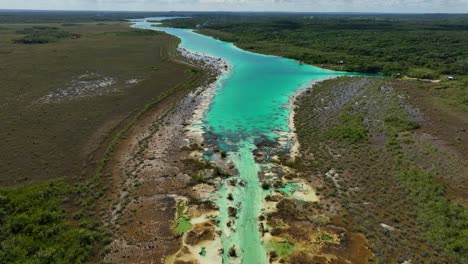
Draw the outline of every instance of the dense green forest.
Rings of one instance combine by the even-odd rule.
[[[83,220],[78,223],[74,223],[67,218],[62,204],[71,187],[62,180],[57,180],[47,183],[10,188],[0,188],[0,263],[85,263],[98,249],[97,245],[108,241],[109,237],[98,223],[88,220]]]
[[[465,45],[468,41],[468,16],[458,15],[413,15],[374,16],[368,15],[324,15],[314,14],[292,15],[236,15],[218,14],[216,15],[201,15],[191,19],[181,19],[166,21],[170,26],[197,28],[202,33],[235,43],[241,48],[261,53],[285,56],[312,64],[334,69],[349,71],[406,75],[411,77],[427,79],[437,79],[441,75],[468,75],[468,50]]]

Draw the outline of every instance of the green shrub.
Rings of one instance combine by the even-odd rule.
[[[185,69],[184,73],[190,75],[196,74],[200,72],[199,71],[198,69],[191,68],[186,70]]]
[[[21,38],[15,40],[16,43],[27,44],[43,44],[55,42],[59,41],[61,39],[70,37],[72,34],[61,29],[54,27],[33,27],[17,31],[18,34],[24,34],[25,36]]]
[[[339,126],[331,131],[331,136],[334,138],[349,144],[357,143],[366,140],[368,137],[366,128],[363,123],[363,117],[358,114],[353,114],[343,113],[340,118],[343,124]]]
[[[156,66],[150,66],[146,67],[147,70],[152,71],[156,71],[160,70],[160,67]]]
[[[461,100],[461,104],[467,106],[468,106],[468,95],[466,96],[464,96]]]
[[[408,76],[416,78],[425,79],[436,79],[439,77],[439,73],[433,70],[424,68],[413,68],[408,71]]]
[[[394,131],[398,133],[399,132],[401,132],[413,130],[420,128],[420,126],[417,122],[409,120],[408,120],[400,116],[388,116],[384,118],[384,120],[385,124]]]
[[[65,215],[62,203],[69,190],[68,186],[60,179],[47,183],[11,188],[0,188],[0,263],[86,263],[90,256],[96,253],[97,244],[106,237],[98,224],[91,221],[82,221],[79,226],[72,225]]]
[[[400,175],[400,180],[402,184],[409,192],[411,197],[419,203],[417,214],[417,219],[420,224],[426,227],[426,237],[435,245],[446,252],[449,256],[453,257],[456,263],[468,263],[468,213],[466,209],[460,205],[453,204],[445,198],[445,186],[435,182],[433,176],[423,171],[416,169],[412,169],[404,171]]]

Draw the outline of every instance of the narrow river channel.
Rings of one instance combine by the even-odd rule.
[[[191,52],[196,52],[223,59],[229,63],[231,67],[229,72],[222,76],[210,107],[205,114],[203,129],[205,133],[209,133],[216,136],[218,146],[227,152],[229,157],[235,165],[240,173],[239,177],[243,184],[232,185],[226,180],[221,185],[216,202],[219,208],[218,223],[221,231],[222,255],[223,263],[232,263],[239,262],[249,264],[263,264],[268,262],[266,249],[262,242],[259,226],[258,219],[265,196],[258,177],[259,166],[255,161],[252,151],[256,148],[255,143],[265,139],[275,140],[283,132],[289,132],[288,121],[290,108],[285,108],[291,95],[298,89],[306,86],[313,81],[349,74],[341,72],[336,72],[307,65],[302,65],[294,60],[273,56],[262,55],[242,50],[229,43],[195,33],[193,30],[159,27],[155,27],[148,20],[158,20],[158,18],[134,20],[135,28],[163,31],[182,39],[180,46]],[[233,223],[234,227],[228,228],[229,216],[228,207],[236,207],[238,219]],[[229,250],[234,246],[237,250],[238,259],[234,260],[229,257]]]

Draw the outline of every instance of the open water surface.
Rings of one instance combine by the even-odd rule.
[[[235,246],[241,263],[250,264],[262,264],[267,263],[267,253],[261,239],[258,223],[258,218],[264,198],[258,176],[259,168],[254,159],[252,152],[255,148],[255,143],[265,139],[273,140],[279,136],[279,132],[289,132],[288,119],[290,109],[284,107],[297,89],[306,87],[313,81],[339,76],[356,74],[332,71],[308,65],[302,65],[296,61],[280,57],[257,54],[240,49],[231,43],[221,41],[196,33],[192,30],[160,27],[155,27],[148,20],[160,20],[168,18],[149,18],[133,20],[135,28],[163,31],[182,39],[180,46],[192,52],[196,52],[223,59],[231,65],[230,72],[221,78],[212,103],[205,115],[203,131],[213,133],[217,137],[219,146],[229,153],[229,157],[235,164],[245,185],[230,186],[227,181],[223,183],[218,195],[217,204],[220,208],[219,221],[219,227],[222,231],[223,263],[231,263],[236,261],[228,256],[229,249]],[[230,219],[228,213],[228,207],[237,208],[238,219],[234,223],[234,231],[226,226]],[[227,199],[228,193],[232,193],[234,198],[233,202]]]

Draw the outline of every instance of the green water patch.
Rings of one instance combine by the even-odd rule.
[[[323,234],[321,238],[323,241],[333,241],[334,240],[332,236],[331,238],[331,236],[327,234]]]
[[[206,248],[204,247],[202,247],[201,252],[200,250],[199,255],[205,257],[207,253],[206,250]]]
[[[300,189],[298,183],[286,183],[284,187],[278,188],[276,189],[279,191],[289,196],[294,196],[292,195]]]
[[[275,252],[276,255],[280,257],[286,257],[292,254],[296,248],[297,247],[293,244],[287,241],[279,241],[281,242],[276,241],[272,241],[268,243],[266,247],[269,252]]]
[[[180,235],[190,230],[192,226],[190,221],[191,219],[190,218],[187,214],[187,201],[183,200],[179,200],[178,202],[177,200],[176,211],[176,223],[175,232]]]
[[[192,226],[190,222],[190,218],[180,217],[177,220],[176,230],[177,234],[182,234],[190,230]]]

